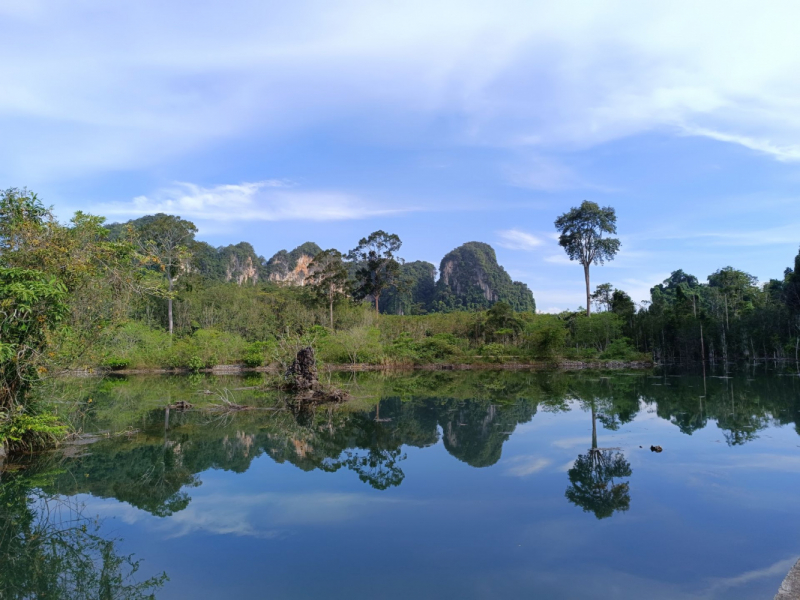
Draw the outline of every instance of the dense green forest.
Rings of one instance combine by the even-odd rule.
[[[800,254],[780,277],[760,285],[753,276],[731,267],[721,268],[702,281],[679,270],[651,290],[651,300],[637,307],[625,291],[601,283],[588,295],[588,264],[597,264],[597,255],[575,256],[586,263],[588,306],[559,314],[536,314],[533,296],[525,285],[511,280],[489,245],[471,241],[448,253],[439,264],[439,279],[431,262],[403,262],[399,237],[382,231],[373,232],[345,253],[308,242],[291,251],[281,250],[267,261],[246,242],[217,248],[196,239],[196,226],[180,217],[161,214],[107,226],[102,218],[78,212],[68,224],[60,223],[36,196],[26,190],[9,189],[0,195],[0,279],[2,386],[0,390],[0,436],[20,443],[31,430],[46,438],[59,433],[58,425],[23,400],[36,381],[68,369],[182,368],[196,370],[227,364],[261,367],[284,365],[300,345],[313,344],[321,361],[330,364],[416,365],[434,363],[492,363],[575,360],[608,360],[730,364],[737,360],[800,359]],[[586,203],[558,220],[565,251],[577,243],[566,217],[575,219],[600,214],[607,232],[615,232],[613,210]],[[602,239],[608,261],[619,246],[614,239]]]

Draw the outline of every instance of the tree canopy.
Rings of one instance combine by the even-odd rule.
[[[618,239],[604,236],[616,233],[616,213],[612,207],[601,207],[594,202],[584,201],[579,207],[571,209],[557,218],[555,222],[555,228],[560,232],[559,243],[565,250],[570,260],[576,261],[584,267],[586,290],[586,314],[590,315],[590,286],[589,269],[592,264],[604,264],[605,261],[613,259],[619,250],[621,244]]]

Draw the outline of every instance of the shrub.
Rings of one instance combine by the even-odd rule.
[[[276,354],[277,349],[277,345],[275,341],[268,341],[264,342],[252,342],[245,350],[243,356],[243,361],[246,366],[252,368],[258,367],[267,364],[273,360]]]
[[[109,357],[102,362],[103,366],[112,370],[118,370],[127,368],[130,364],[130,360],[126,358],[114,357]]]
[[[191,335],[174,342],[169,354],[168,364],[173,367],[187,367],[194,370],[210,367],[219,364],[228,364],[240,362],[247,346],[245,340],[236,334],[207,329],[201,329]]]
[[[533,357],[538,358],[550,359],[558,356],[563,352],[568,332],[564,321],[555,315],[537,315],[534,321],[527,325],[524,335],[524,344],[531,353]]]
[[[0,447],[5,446],[13,450],[23,450],[38,447],[44,447],[56,441],[67,432],[66,426],[59,423],[57,416],[47,413],[37,413],[30,406],[27,410],[20,407],[9,412],[0,412]]]
[[[356,363],[379,364],[383,361],[384,355],[383,347],[380,342],[380,333],[377,328],[364,326],[360,326],[346,331],[338,331],[327,336],[325,340],[318,344],[319,357],[326,362],[337,363]]]
[[[489,360],[495,362],[502,362],[503,358],[508,354],[508,347],[499,343],[490,343],[483,345],[480,349],[480,355]]]
[[[600,359],[617,360],[632,360],[638,357],[638,354],[631,344],[629,338],[618,338],[610,343],[600,355]]]
[[[449,358],[459,353],[458,341],[453,334],[447,333],[440,333],[424,339],[413,344],[413,349],[420,361],[427,362]]]

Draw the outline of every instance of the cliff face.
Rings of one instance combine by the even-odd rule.
[[[238,244],[215,248],[204,242],[194,242],[191,247],[191,258],[187,260],[186,272],[194,272],[218,281],[234,282],[240,285],[255,284],[262,278],[260,271],[263,267],[264,259],[258,255],[249,243],[243,242]]]
[[[322,249],[314,242],[307,242],[291,251],[282,250],[275,254],[267,263],[266,270],[267,278],[271,281],[284,284],[301,286],[305,284],[305,280],[308,275],[308,268],[313,259]]]
[[[512,281],[507,272],[498,264],[494,249],[487,244],[479,242],[468,242],[447,254],[442,260],[440,266],[441,277],[437,283],[436,302],[443,309],[474,308],[486,308],[499,301],[507,302],[517,311],[535,311],[535,303],[532,294],[525,284]]]
[[[259,279],[259,274],[254,264],[252,256],[241,257],[231,254],[226,266],[225,277],[226,282],[235,281],[239,286],[247,283],[257,283]]]

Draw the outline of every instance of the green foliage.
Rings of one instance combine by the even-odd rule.
[[[619,338],[610,342],[599,356],[602,359],[627,361],[634,360],[641,358],[639,354],[633,346],[628,338]]]
[[[276,348],[276,344],[272,342],[255,342],[248,345],[243,356],[243,363],[248,367],[253,368],[260,367],[266,364],[275,353]]]
[[[360,240],[357,247],[349,252],[347,256],[356,264],[355,276],[354,297],[358,299],[372,298],[378,313],[380,297],[384,290],[399,285],[401,261],[396,260],[395,256],[402,244],[400,238],[395,234],[390,234],[379,230]]]
[[[616,217],[615,210],[611,207],[601,207],[593,202],[585,201],[577,208],[573,208],[558,217],[555,222],[555,226],[560,234],[559,243],[565,250],[570,260],[577,261],[584,267],[586,288],[586,315],[590,315],[590,290],[589,269],[592,264],[603,264],[607,260],[612,260],[619,250],[621,242],[615,238],[605,237],[606,234],[616,234]]]
[[[382,294],[381,311],[388,314],[406,315],[425,314],[432,309],[435,293],[435,265],[425,261],[414,261],[401,264],[399,278],[401,284],[390,287]]]
[[[201,329],[188,336],[175,341],[169,355],[170,366],[177,367],[185,367],[195,371],[217,365],[240,363],[247,347],[246,342],[238,335],[221,331]]]
[[[27,408],[17,407],[7,411],[0,411],[0,446],[4,445],[13,451],[26,450],[50,445],[58,440],[66,434],[67,430],[64,424],[54,415],[44,412],[36,412],[36,407],[28,406]]]
[[[570,259],[577,261],[582,265],[587,267],[592,264],[603,264],[607,260],[612,260],[618,251],[620,246],[619,239],[604,237],[604,234],[616,234],[616,217],[615,210],[611,207],[601,207],[593,202],[585,201],[577,208],[573,208],[556,219],[555,226],[560,234],[559,243],[565,250]]]
[[[348,296],[350,285],[347,270],[343,262],[341,253],[334,249],[330,249],[317,254],[309,266],[309,273],[306,279],[306,284],[313,292],[318,300],[322,301],[329,309],[330,328],[334,328],[334,316],[333,311],[335,302]]]
[[[102,361],[102,365],[107,368],[113,370],[119,370],[128,368],[132,362],[129,359],[117,357],[109,357]]]
[[[68,308],[66,304],[67,291],[63,283],[39,271],[25,269],[0,267],[0,410],[6,411],[6,418],[25,400],[25,396],[44,369],[42,356],[46,349],[52,330],[66,315]]]
[[[339,363],[352,363],[381,364],[384,359],[384,350],[380,340],[380,331],[376,327],[360,326],[351,329],[332,333],[318,344],[319,356],[324,362]]]
[[[587,512],[593,513],[598,520],[609,517],[616,511],[625,512],[630,506],[629,483],[619,479],[631,477],[632,473],[630,465],[622,453],[609,450],[592,449],[586,454],[580,454],[568,472],[570,485],[565,494],[566,498]]]
[[[568,332],[566,324],[558,315],[538,315],[531,323],[527,324],[524,334],[524,344],[534,358],[551,360],[561,356],[567,340]]]
[[[623,321],[617,314],[610,312],[602,312],[590,315],[580,314],[576,315],[572,322],[572,341],[577,345],[594,349],[601,353],[615,339],[622,335]]]
[[[486,359],[493,362],[502,362],[509,353],[509,349],[506,345],[499,343],[490,343],[483,345],[480,349],[480,354]]]
[[[137,572],[141,564],[130,555],[120,554],[119,540],[102,536],[101,521],[94,515],[84,515],[82,505],[58,494],[43,492],[59,475],[60,469],[44,460],[44,464],[20,472],[3,474],[3,484],[0,488],[0,570],[0,598],[37,598],[55,600],[102,598],[125,600],[144,600],[154,598],[154,594],[168,579],[165,573],[138,582]]]

